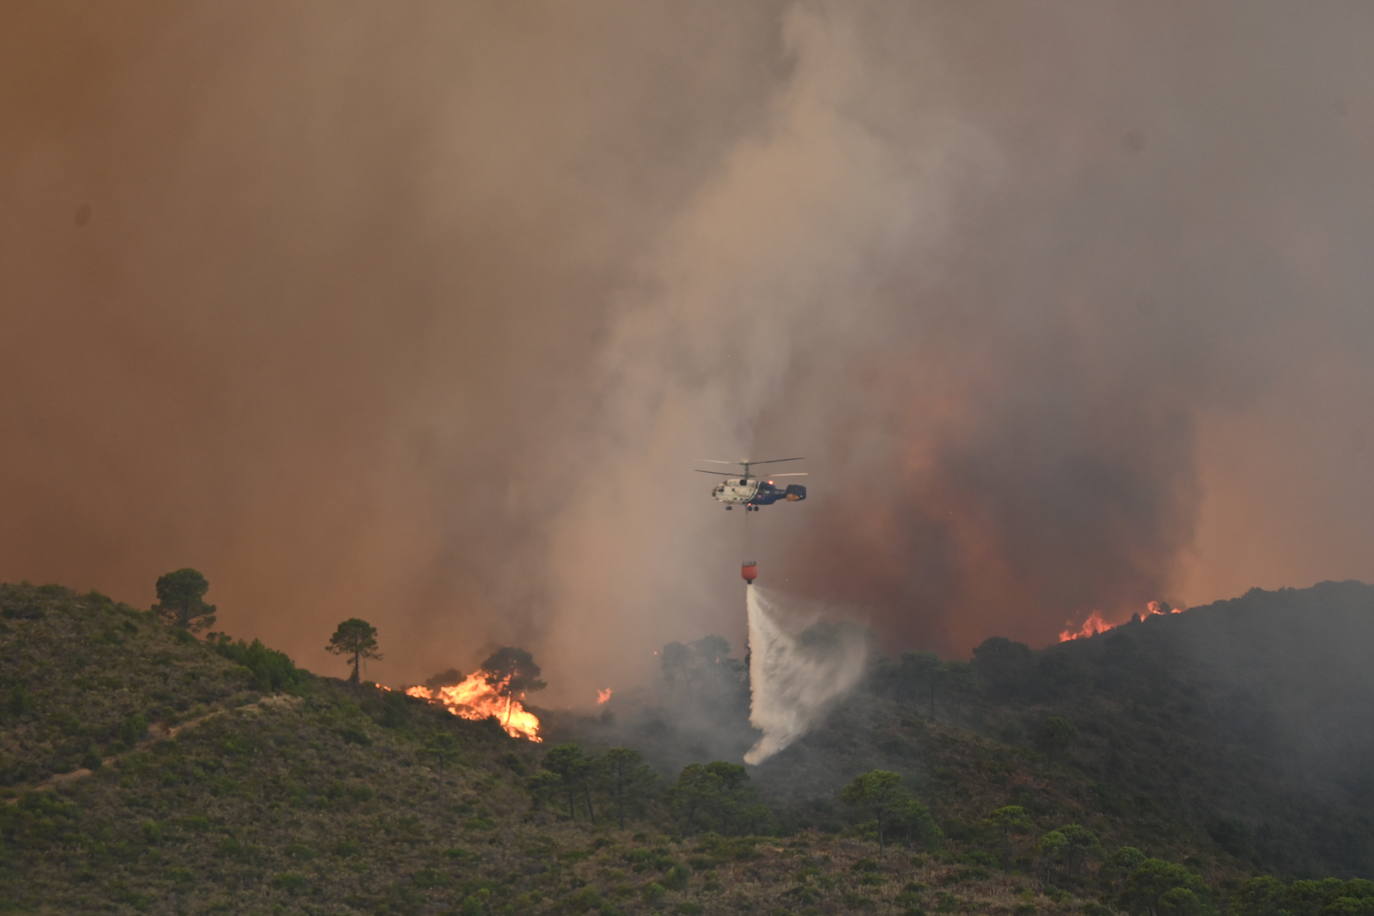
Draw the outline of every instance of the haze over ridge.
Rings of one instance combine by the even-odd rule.
[[[0,45],[0,111],[12,142],[0,144],[0,319],[0,579],[53,580],[149,602],[156,575],[185,564],[206,572],[226,630],[259,637],[324,671],[323,642],[338,619],[362,615],[383,631],[378,679],[412,681],[505,642],[534,649],[555,691],[577,697],[650,666],[656,644],[718,630],[739,643],[741,519],[725,516],[688,469],[695,457],[777,452],[807,455],[812,498],[755,514],[750,544],[770,585],[855,609],[890,647],[963,652],[993,632],[1039,644],[1094,607],[1120,615],[1154,597],[1191,605],[1263,586],[1372,575],[1369,465],[1373,311],[1368,305],[1374,67],[1362,46],[1374,9],[1333,3],[1295,18],[1283,3],[1061,4],[1046,9],[873,3],[413,5],[142,3],[111,7],[55,2],[18,9]]]

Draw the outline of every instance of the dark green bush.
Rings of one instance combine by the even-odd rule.
[[[285,653],[268,648],[255,638],[251,643],[241,640],[235,641],[223,634],[214,634],[207,643],[213,650],[247,669],[247,677],[255,688],[264,692],[295,692],[307,681],[307,674],[296,667],[292,661]],[[181,634],[185,631],[174,631]]]
[[[141,713],[133,713],[120,724],[118,731],[118,739],[123,746],[131,747],[146,737],[148,729],[148,719]]]
[[[676,864],[669,870],[662,879],[662,884],[666,887],[672,890],[679,891],[685,889],[689,881],[691,873],[690,869],[681,864]]]

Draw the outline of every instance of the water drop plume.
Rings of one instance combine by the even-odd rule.
[[[865,669],[869,653],[867,633],[857,626],[825,620],[817,609],[803,607],[789,599],[786,609],[776,593],[754,586],[746,588],[750,661],[751,703],[750,722],[764,734],[743,758],[747,764],[759,764],[806,734],[834,704],[856,685]]]

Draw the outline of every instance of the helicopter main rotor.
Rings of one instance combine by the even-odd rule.
[[[745,480],[750,478],[750,466],[755,465],[805,460],[801,457],[792,457],[790,458],[751,460],[741,460],[701,459],[702,462],[730,465],[736,465],[742,468],[742,476]],[[693,469],[698,472],[712,474],[720,476],[735,476],[731,473],[698,469]],[[796,472],[789,474],[780,474],[774,476],[805,476],[805,472]]]

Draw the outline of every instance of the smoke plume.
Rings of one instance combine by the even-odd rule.
[[[863,631],[825,621],[815,614],[799,616],[785,612],[773,593],[757,587],[746,588],[749,628],[751,704],[749,721],[764,734],[744,756],[745,763],[758,765],[807,733],[833,705],[855,686],[864,673],[869,651]]]
[[[607,0],[502,4],[344,0],[325,4],[49,0],[12,10],[0,46],[0,580],[57,581],[147,606],[159,574],[188,565],[204,572],[224,629],[283,648],[308,667],[344,673],[322,647],[338,621],[357,615],[378,626],[384,658],[368,674],[397,684],[477,662],[496,644],[533,650],[559,702],[644,677],[660,644],[716,632],[741,642],[736,570],[745,550],[786,593],[863,610],[884,647],[963,653],[993,633],[1042,645],[1095,608],[1112,620],[1154,598],[1185,606],[1259,587],[1372,576],[1369,390],[1374,390],[1373,232],[1374,62],[1366,47],[1374,6],[1333,1],[1298,16],[1283,2],[985,4],[894,2]],[[691,469],[695,458],[808,456],[808,501],[726,516]]]

